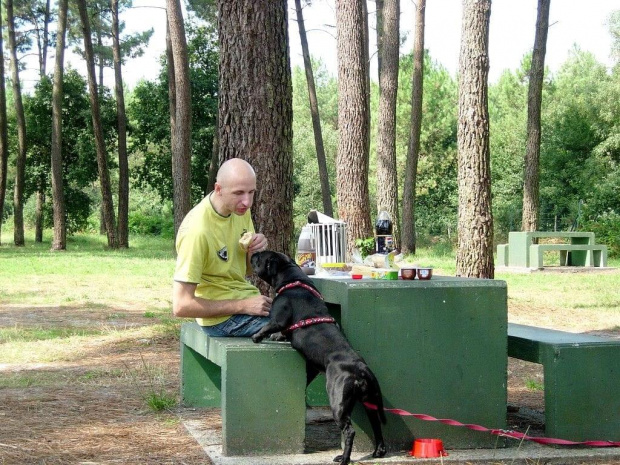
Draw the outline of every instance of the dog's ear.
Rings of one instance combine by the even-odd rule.
[[[270,256],[272,257],[268,258],[266,266],[267,276],[271,277],[275,277],[277,275],[278,271],[278,265],[279,261],[277,257],[278,256]]]

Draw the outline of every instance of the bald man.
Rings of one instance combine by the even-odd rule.
[[[186,215],[179,229],[176,240],[177,258],[173,287],[173,312],[176,317],[193,317],[208,335],[215,336],[250,336],[257,332],[268,320],[272,299],[262,295],[258,289],[245,279],[251,273],[250,258],[253,253],[267,249],[267,240],[263,234],[255,233],[250,213],[256,188],[256,175],[251,165],[242,159],[235,158],[225,161],[218,170],[214,190]],[[239,240],[247,232],[254,233],[247,251],[240,247]]]

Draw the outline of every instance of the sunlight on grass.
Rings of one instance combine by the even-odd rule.
[[[68,239],[67,251],[51,252],[49,243],[37,243],[27,242],[26,246],[17,248],[4,243],[0,248],[2,263],[0,270],[0,282],[6,283],[0,292],[0,303],[13,302],[22,305],[52,305],[60,303],[95,308],[99,306],[124,306],[140,302],[147,308],[170,308],[172,274],[174,269],[173,240],[149,237],[130,238],[130,249],[109,250],[105,246],[105,237],[96,235],[76,235]]]
[[[88,336],[101,334],[100,330],[67,327],[53,328],[20,328],[16,327],[10,328],[0,328],[0,343],[42,341],[46,340],[67,338],[75,336]]]
[[[113,346],[118,350],[124,346],[131,347],[135,346],[137,340],[149,340],[155,337],[163,337],[172,334],[172,329],[165,325],[150,326],[120,330],[108,328],[94,334],[74,335],[61,338],[45,339],[33,339],[27,336],[0,344],[0,360],[13,364],[36,363],[69,362],[80,360],[90,355],[97,354],[105,347]]]

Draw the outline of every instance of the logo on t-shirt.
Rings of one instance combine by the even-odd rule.
[[[217,252],[218,257],[223,260],[226,261],[228,260],[228,253],[227,248],[225,245],[223,248],[218,251]]]

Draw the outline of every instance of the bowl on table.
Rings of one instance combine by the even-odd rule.
[[[433,269],[431,268],[418,268],[417,271],[418,278],[421,280],[430,280],[432,276]]]
[[[402,267],[400,270],[402,279],[405,280],[414,280],[416,276],[417,270],[415,267]]]

